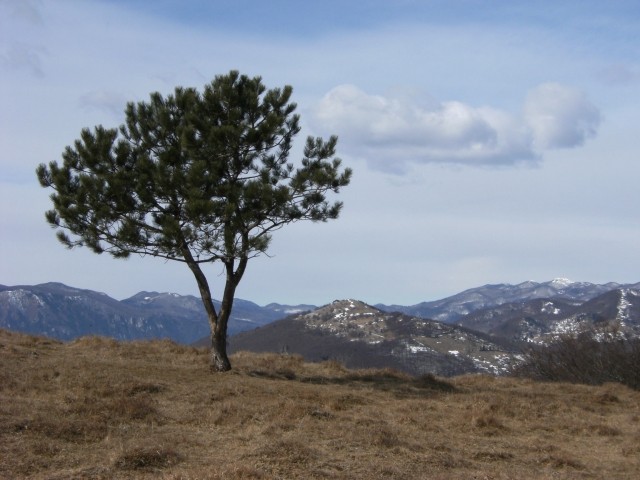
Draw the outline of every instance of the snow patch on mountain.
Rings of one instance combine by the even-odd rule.
[[[562,288],[567,287],[575,283],[567,278],[565,278],[559,277],[554,279],[550,282],[549,283],[556,288]]]
[[[620,289],[620,299],[618,303],[617,310],[616,321],[618,321],[622,327],[625,325],[625,320],[629,319],[629,310],[631,303],[627,297],[632,291],[637,297],[637,293],[631,290],[627,289]]]
[[[409,351],[414,354],[420,352],[429,352],[433,350],[421,344],[416,345],[412,345],[408,343],[406,345],[408,351]]]
[[[564,319],[555,323],[551,329],[551,334],[557,336],[570,335],[574,335],[580,332],[581,328],[581,324],[575,317],[569,317],[571,318]]]
[[[510,372],[514,364],[522,361],[522,357],[517,355],[509,355],[501,353],[495,353],[491,359],[482,358],[478,356],[472,356],[471,358],[474,364],[479,370],[492,375],[504,375]]]
[[[9,290],[0,292],[0,298],[2,297],[6,298],[9,305],[23,312],[32,304],[34,303],[39,306],[45,306],[44,301],[37,295],[23,289],[16,289],[14,290]]]
[[[545,302],[542,307],[541,310],[542,313],[549,313],[555,315],[556,315],[560,314],[561,310],[558,308],[556,308],[553,302]]]

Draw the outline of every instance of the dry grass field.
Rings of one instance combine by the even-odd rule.
[[[598,387],[470,375],[453,379],[413,378],[391,371],[347,371],[335,362],[308,364],[299,357],[240,353],[232,357],[234,370],[219,375],[208,372],[206,351],[162,341],[123,343],[92,337],[65,344],[47,339],[0,331],[0,478],[65,479],[157,478],[166,479],[579,479],[640,479],[640,392],[613,383]]]

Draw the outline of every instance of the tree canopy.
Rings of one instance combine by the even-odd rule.
[[[81,131],[80,138],[63,151],[61,166],[56,161],[39,165],[36,172],[42,187],[51,187],[53,208],[46,213],[46,220],[56,228],[58,239],[68,247],[85,246],[97,253],[106,252],[117,258],[125,258],[132,254],[148,255],[186,263],[195,275],[212,330],[212,366],[219,371],[230,368],[226,353],[226,328],[236,287],[244,274],[248,259],[267,251],[272,232],[290,223],[302,220],[323,221],[338,218],[343,203],[329,201],[327,195],[350,183],[351,169],[341,169],[341,160],[335,157],[337,138],[307,138],[303,156],[298,166],[288,161],[292,143],[300,128],[295,103],[290,102],[291,86],[266,90],[260,77],[249,77],[233,70],[227,75],[218,76],[200,92],[192,88],[176,88],[172,95],[151,94],[148,102],[128,103],[125,123],[115,130],[99,126]],[[201,265],[220,261],[225,267],[226,281],[219,313],[214,307],[210,290]]]

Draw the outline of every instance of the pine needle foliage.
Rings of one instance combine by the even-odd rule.
[[[325,221],[338,217],[343,203],[329,201],[328,196],[350,183],[351,169],[341,169],[341,160],[335,157],[337,138],[307,138],[303,157],[298,167],[289,161],[293,140],[300,131],[296,105],[290,101],[292,90],[290,86],[266,90],[260,77],[251,77],[232,71],[228,74],[218,76],[200,92],[195,89],[178,87],[172,95],[151,94],[148,102],[128,103],[125,113],[125,123],[115,130],[99,126],[81,131],[80,138],[64,150],[62,161],[39,165],[36,172],[41,185],[55,190],[51,197],[53,208],[46,213],[46,220],[57,229],[58,239],[69,248],[84,246],[97,253],[107,253],[116,258],[126,258],[132,254],[147,255],[186,263],[196,278],[212,330],[212,365],[217,371],[230,369],[225,349],[226,329],[236,287],[244,274],[248,260],[267,251],[273,232],[290,223],[302,220]],[[219,313],[214,307],[209,286],[200,265],[221,262],[227,272],[222,304]]]

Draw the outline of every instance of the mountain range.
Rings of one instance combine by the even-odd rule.
[[[544,299],[559,298],[571,301],[584,302],[604,293],[617,289],[640,289],[640,283],[632,284],[621,284],[612,282],[604,284],[597,284],[585,282],[573,282],[564,278],[557,278],[550,281],[541,283],[529,281],[514,285],[508,284],[492,284],[466,290],[462,292],[440,300],[419,303],[411,306],[377,304],[376,307],[386,311],[397,311],[411,315],[452,323],[475,311],[508,303],[537,299]]]
[[[565,280],[557,280],[544,284],[490,285],[467,291],[439,302],[403,308],[409,312],[427,308],[441,318],[457,318],[453,324],[414,314],[395,311],[390,306],[385,310],[353,300],[339,301],[313,311],[296,315],[232,337],[229,347],[231,351],[247,350],[297,353],[312,361],[335,359],[352,368],[379,366],[391,367],[413,374],[433,374],[447,376],[463,373],[483,372],[500,375],[509,371],[510,367],[520,360],[523,343],[547,344],[561,335],[593,329],[613,329],[628,337],[640,337],[640,289],[614,284],[603,286],[584,283],[572,284]],[[466,309],[469,314],[457,316]]]
[[[61,340],[69,340],[86,335],[99,335],[112,337],[119,340],[129,340],[159,338],[169,338],[180,343],[191,343],[209,334],[209,327],[201,300],[194,296],[183,296],[173,293],[141,292],[125,300],[118,301],[103,293],[71,287],[58,283],[47,283],[33,286],[0,286],[0,327],[26,333],[49,336]],[[264,307],[242,299],[236,299],[229,325],[229,335],[266,324],[297,311],[302,311],[315,307],[306,305],[290,306],[273,303]]]
[[[498,337],[512,340],[539,343],[546,343],[565,334],[577,333],[585,329],[598,328],[616,329],[620,333],[630,337],[640,337],[640,289],[625,287],[611,290],[584,301],[569,297],[557,297],[521,300],[476,310],[458,319],[456,324]]]
[[[629,336],[640,336],[640,284],[596,284],[556,279],[545,283],[525,282],[517,285],[503,284],[480,286],[443,299],[409,306],[393,305],[368,305],[356,300],[340,300],[319,308],[313,305],[285,305],[274,303],[264,306],[236,298],[229,326],[229,350],[234,351],[241,349],[298,353],[310,360],[335,359],[351,367],[386,366],[414,373],[433,373],[444,375],[481,371],[501,373],[513,359],[521,342],[545,343],[561,334],[607,325]],[[200,299],[194,296],[143,291],[121,302],[99,292],[71,287],[56,282],[32,286],[0,286],[0,328],[70,340],[85,335],[102,335],[124,340],[167,338],[183,343],[206,342],[210,331]]]

